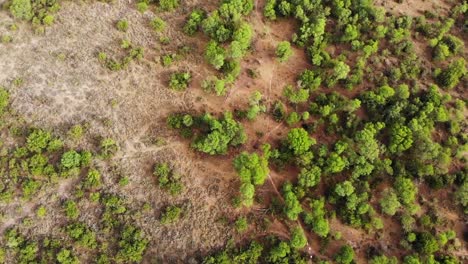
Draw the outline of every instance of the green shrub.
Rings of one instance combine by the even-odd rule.
[[[147,3],[145,2],[138,2],[136,5],[137,10],[142,13],[143,13],[148,10],[149,7]]]
[[[117,255],[117,259],[119,263],[132,263],[141,262],[144,253],[148,244],[148,240],[144,238],[143,232],[139,229],[135,227],[126,225],[121,233],[121,237],[119,243],[118,241],[119,249]]]
[[[67,225],[66,230],[69,236],[80,245],[91,249],[95,249],[97,246],[96,236],[95,233],[90,230],[85,224],[81,223],[74,223],[74,224]]]
[[[52,137],[50,133],[42,130],[35,130],[27,137],[26,144],[27,142],[27,147],[30,151],[39,153],[46,149]]]
[[[47,26],[49,26],[53,24],[55,19],[53,15],[47,15],[42,19],[42,23]]]
[[[180,91],[184,91],[187,89],[191,79],[191,74],[188,72],[176,72],[171,75],[169,83],[169,87],[173,90]]]
[[[100,146],[101,150],[101,154],[104,158],[108,158],[115,154],[118,150],[119,149],[117,144],[113,139],[109,138],[106,138],[102,140]]]
[[[74,220],[78,218],[80,214],[80,210],[79,210],[77,205],[74,201],[70,200],[67,200],[64,205],[65,209],[65,213],[68,218]]]
[[[33,10],[31,0],[12,0],[10,7],[10,11],[14,17],[18,18],[19,19],[30,20],[34,17]]]
[[[166,22],[160,18],[159,17],[155,17],[155,18],[151,20],[150,24],[154,31],[159,32],[163,31],[166,27]]]
[[[201,26],[203,20],[206,16],[206,14],[203,10],[197,9],[198,10],[193,10],[187,19],[183,28],[184,33],[185,33],[190,36],[192,36],[198,31]]]
[[[248,230],[248,225],[247,218],[243,217],[239,217],[235,222],[235,228],[238,233],[243,233]]]
[[[9,92],[2,87],[0,87],[0,115],[2,115],[5,111],[6,110],[8,105],[9,105],[9,96],[10,98]]]
[[[179,0],[160,0],[159,3],[160,6],[162,10],[167,11],[172,11],[178,7],[179,5]]]
[[[183,188],[180,175],[172,171],[167,163],[160,163],[155,166],[153,174],[158,178],[158,182],[160,187],[164,189],[169,191],[171,195],[176,195],[180,194]]]
[[[447,68],[442,70],[437,76],[437,80],[439,84],[443,87],[450,89],[451,89],[458,85],[459,82],[462,78],[467,72],[465,59],[461,58],[457,60],[452,62]]]
[[[128,21],[124,19],[122,19],[117,22],[116,26],[118,30],[123,32],[127,32],[129,25]]]
[[[90,169],[87,175],[86,176],[84,183],[84,186],[87,188],[96,188],[100,186],[101,184],[101,175],[98,170],[94,169]]]
[[[182,210],[180,207],[176,206],[168,206],[162,214],[160,218],[161,225],[162,224],[171,224],[176,222],[177,221],[178,221],[181,216]]]
[[[287,41],[283,41],[279,43],[276,50],[276,56],[277,56],[279,61],[282,62],[283,62],[287,61],[292,54],[293,54],[290,43]]]
[[[65,152],[62,156],[61,160],[61,164],[65,169],[69,169],[76,168],[80,167],[81,159],[81,155],[77,152],[73,150],[72,150]]]

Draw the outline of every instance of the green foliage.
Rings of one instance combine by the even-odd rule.
[[[389,151],[392,153],[401,153],[406,150],[407,150],[412,146],[413,142],[413,137],[411,129],[406,126],[399,124],[398,124],[391,128],[390,133],[391,133],[390,138],[390,143],[388,147]]]
[[[419,252],[423,254],[428,255],[434,253],[439,250],[439,245],[437,239],[431,234],[427,232],[421,232],[423,233],[418,233],[417,236],[416,240],[414,243],[415,249]]]
[[[47,209],[43,206],[41,206],[36,210],[36,214],[38,218],[43,218],[45,217],[47,213]]]
[[[15,18],[24,20],[31,21],[33,25],[37,26],[37,32],[43,32],[43,29],[39,28],[42,24],[47,26],[52,24],[54,20],[52,13],[56,12],[60,7],[57,0],[49,0],[45,1],[35,0],[12,0],[9,4],[9,9],[11,13]]]
[[[166,22],[160,18],[159,17],[155,17],[155,18],[151,20],[150,24],[154,31],[159,32],[163,31],[166,27]]]
[[[165,11],[172,11],[177,8],[179,7],[179,0],[159,0],[159,4],[161,9]]]
[[[235,228],[238,233],[242,233],[246,231],[248,229],[248,225],[247,218],[243,217],[239,217],[235,222]]]
[[[296,249],[300,249],[304,248],[307,244],[308,242],[305,234],[302,228],[303,227],[297,226],[293,228],[291,232],[291,239],[290,241],[291,247]]]
[[[290,126],[293,126],[297,124],[301,119],[301,118],[297,112],[294,112],[290,113],[286,119],[286,123]]]
[[[311,212],[307,212],[304,217],[304,222],[313,229],[311,230],[322,238],[327,237],[330,231],[330,227],[328,222],[325,216],[325,198],[315,199],[310,202]]]
[[[255,185],[263,185],[264,182],[269,172],[268,165],[268,157],[260,156],[256,153],[248,154],[247,152],[243,152],[237,156],[234,160],[234,167],[239,175],[242,183],[249,182]]]
[[[349,264],[353,262],[354,256],[354,250],[348,245],[344,245],[346,246],[342,246],[339,251],[335,256],[335,261],[339,264]]]
[[[190,36],[192,36],[200,29],[203,19],[205,19],[206,15],[206,14],[203,10],[197,9],[193,10],[187,19],[183,28],[184,33],[185,33]]]
[[[84,186],[87,188],[96,188],[100,186],[101,184],[101,175],[99,171],[95,169],[90,169],[87,174],[84,182]]]
[[[66,216],[70,219],[74,220],[78,218],[80,214],[80,210],[79,210],[77,205],[74,201],[70,200],[67,200],[64,205],[65,211]]]
[[[58,263],[63,264],[79,264],[80,262],[77,257],[73,255],[71,250],[66,249],[62,249],[61,251],[57,253],[56,259]]]
[[[250,120],[254,120],[256,118],[258,114],[266,111],[266,106],[262,104],[262,100],[263,96],[262,95],[259,91],[255,91],[251,96],[249,102],[249,106],[250,106],[246,113],[246,117]]]
[[[4,113],[7,108],[7,107],[9,104],[9,96],[10,98],[9,92],[2,87],[0,87],[0,116]]]
[[[226,53],[223,47],[219,46],[215,41],[210,41],[207,46],[206,48],[205,55],[206,60],[214,67],[219,70],[224,65]]]
[[[291,85],[287,85],[289,86],[286,86],[283,93],[286,98],[288,98],[289,101],[294,104],[302,103],[307,101],[309,97],[309,90],[300,88],[294,89]]]
[[[119,148],[116,141],[110,138],[104,138],[101,142],[100,144],[101,154],[104,158],[108,158],[112,156],[117,152]]]
[[[191,80],[191,74],[188,72],[178,72],[171,74],[171,75],[169,83],[169,87],[173,90],[178,91],[185,91],[188,87]]]
[[[467,213],[468,211],[468,182],[466,182],[460,186],[456,192],[455,195],[457,202],[464,208],[464,212]]]
[[[399,199],[402,204],[407,206],[412,204],[414,201],[416,197],[417,193],[417,187],[416,187],[411,179],[403,177],[397,177],[395,181],[394,186],[395,189]]]
[[[46,149],[52,137],[50,133],[42,130],[35,130],[27,137],[26,144],[27,142],[27,147],[30,151],[39,153]]]
[[[298,182],[299,186],[308,188],[316,186],[320,181],[322,172],[319,166],[311,166],[309,169],[305,168],[301,169],[301,170],[298,176]]]
[[[300,75],[298,79],[299,84],[301,88],[308,89],[309,91],[313,91],[317,89],[321,84],[322,80],[320,74],[319,75],[316,71],[308,70],[304,70]]]
[[[160,163],[155,166],[153,174],[157,177],[158,177],[158,182],[160,187],[164,189],[169,191],[171,195],[176,195],[180,194],[183,188],[183,185],[181,181],[181,176],[173,171],[169,166],[168,163]]]
[[[355,189],[353,185],[350,181],[344,181],[340,183],[338,183],[335,187],[335,192],[338,196],[343,197],[349,196],[354,193]]]
[[[441,70],[441,71],[436,77],[439,84],[443,87],[449,89],[451,89],[458,85],[458,84],[462,78],[467,73],[466,64],[465,60],[462,58],[459,59],[454,61],[445,69]]]
[[[229,146],[238,146],[244,143],[247,139],[242,125],[238,122],[234,120],[231,113],[226,112],[222,118],[218,120],[206,113],[202,118],[202,123],[207,125],[209,129],[206,133],[197,137],[192,144],[192,147],[197,150],[212,155],[228,153],[227,152]]]
[[[177,222],[181,216],[182,212],[182,208],[181,208],[177,206],[169,206],[167,207],[166,207],[164,212],[161,215],[160,220],[161,224],[165,225],[166,224],[171,224]]]
[[[275,4],[276,6],[276,0],[267,0],[265,5],[263,13],[265,17],[269,19],[270,20],[275,20],[277,16],[276,15]]]
[[[65,152],[62,156],[61,160],[61,164],[65,169],[69,169],[76,168],[80,167],[81,159],[81,155],[77,152],[73,150],[72,150]]]
[[[282,62],[286,62],[291,56],[293,54],[290,43],[287,41],[283,41],[279,43],[276,50],[276,56],[277,56],[279,61]]]
[[[286,143],[289,149],[293,151],[294,155],[299,155],[303,154],[307,151],[308,151],[311,146],[315,144],[315,139],[311,138],[307,132],[307,131],[302,128],[294,128],[289,131],[287,136]]]
[[[383,212],[388,215],[393,216],[400,207],[401,205],[395,192],[393,189],[386,189],[383,194],[382,198],[380,201],[380,205],[382,209]]]
[[[31,20],[33,16],[34,16],[33,11],[31,0],[12,0],[10,7],[10,11],[15,18],[27,20]]]
[[[434,59],[437,60],[442,61],[447,59],[447,58],[457,54],[464,48],[464,44],[463,41],[456,37],[452,35],[448,35],[443,37],[440,41],[438,41],[436,46],[434,47],[433,54]]]
[[[121,237],[118,243],[119,248],[116,259],[120,262],[126,263],[133,262],[141,262],[142,258],[148,244],[148,240],[144,238],[143,232],[138,228],[130,225],[126,225],[123,229],[121,233]]]
[[[122,19],[117,22],[116,26],[119,31],[126,32],[128,29],[128,25],[129,27],[128,21],[124,19]]]
[[[299,201],[297,196],[294,192],[291,183],[288,182],[283,185],[282,195],[283,194],[284,201],[285,205],[283,208],[283,210],[288,219],[295,221],[297,220],[299,215],[303,210],[303,209]]]
[[[85,224],[81,223],[74,223],[74,224],[67,225],[66,230],[69,236],[80,245],[88,248],[93,249],[97,247],[97,244],[96,237],[95,233],[90,230]]]
[[[379,255],[381,256],[376,256],[372,257],[372,258],[369,262],[369,264],[397,264],[398,262],[399,261],[395,258],[397,257],[388,257],[384,255]]]

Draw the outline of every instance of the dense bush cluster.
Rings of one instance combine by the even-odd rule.
[[[182,135],[185,137],[193,138],[192,146],[195,150],[212,155],[222,154],[226,154],[230,146],[235,147],[243,144],[247,139],[242,125],[234,119],[232,113],[226,112],[222,118],[217,119],[208,113],[201,116],[191,116],[187,114],[175,114],[170,116],[167,121],[168,125],[172,128],[181,130]]]

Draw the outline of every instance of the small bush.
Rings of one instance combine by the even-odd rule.
[[[27,20],[31,20],[34,14],[33,13],[33,9],[32,7],[31,0],[12,0],[10,7],[10,11],[15,18]]]
[[[170,224],[174,223],[179,220],[180,216],[181,216],[182,210],[180,207],[176,206],[168,206],[162,214],[160,220],[161,223],[164,224]]]
[[[158,17],[156,17],[152,20],[151,20],[150,24],[154,31],[159,32],[163,31],[166,27],[166,22],[160,18]]]
[[[118,146],[116,142],[112,139],[110,138],[106,138],[102,140],[100,145],[101,149],[101,154],[104,158],[108,158],[115,154],[118,150]]]
[[[123,32],[127,32],[129,25],[127,20],[123,19],[123,20],[118,21],[116,25],[116,26],[118,30]]]
[[[178,8],[179,4],[179,0],[160,0],[159,3],[160,6],[162,10],[167,11],[172,11],[177,8]]]
[[[291,55],[293,54],[290,43],[287,41],[283,41],[279,43],[276,50],[276,54],[280,62],[284,62],[288,60]]]
[[[177,91],[185,91],[187,88],[191,79],[191,74],[188,72],[176,72],[171,75],[169,85],[170,88]]]

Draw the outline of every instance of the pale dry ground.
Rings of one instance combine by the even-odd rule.
[[[18,23],[19,29],[14,32],[6,28],[14,22],[5,11],[0,11],[0,34],[10,34],[14,42],[0,45],[0,84],[11,91],[11,108],[25,118],[25,122],[36,126],[50,129],[62,136],[73,124],[85,124],[88,128],[85,139],[77,146],[91,148],[103,137],[113,138],[120,144],[120,150],[110,163],[115,165],[120,174],[130,179],[130,184],[124,187],[118,185],[119,176],[105,163],[99,164],[104,174],[105,193],[114,193],[126,198],[130,207],[139,207],[148,202],[153,209],[139,217],[134,223],[143,229],[150,241],[146,256],[148,261],[156,259],[181,260],[193,255],[202,254],[222,246],[231,234],[231,229],[218,221],[227,209],[230,198],[226,189],[230,183],[225,179],[235,177],[229,160],[205,162],[188,149],[188,143],[182,141],[165,126],[165,119],[169,113],[177,111],[193,111],[195,98],[200,91],[177,93],[171,91],[165,86],[171,70],[196,67],[203,60],[197,51],[189,63],[179,62],[169,69],[159,66],[159,57],[169,51],[175,52],[177,46],[196,39],[187,40],[179,30],[187,12],[200,1],[187,1],[175,15],[167,13],[158,14],[168,22],[168,27],[164,34],[173,40],[169,46],[161,46],[158,42],[159,35],[152,32],[148,22],[155,16],[151,11],[141,14],[135,10],[133,1],[117,1],[112,5],[98,2],[82,3],[69,1],[64,3],[56,16],[55,24],[47,28],[44,35],[35,35],[27,23]],[[64,215],[59,213],[61,201],[73,194],[77,180],[67,180],[53,186],[49,186],[32,202],[16,201],[6,208],[4,217],[0,220],[1,230],[12,226],[28,216],[34,218],[34,223],[27,228],[32,236],[58,233],[65,222]],[[126,71],[112,72],[106,69],[97,61],[97,52],[104,51],[110,55],[123,56],[119,42],[125,37],[137,46],[144,46],[145,58],[140,63],[132,62]],[[154,163],[163,160],[171,163],[184,177],[185,191],[175,199],[158,188],[155,179],[151,174]],[[163,226],[158,221],[161,210],[169,204],[178,204],[186,209],[182,220],[175,225]],[[101,211],[94,206],[81,201],[82,214],[80,219],[95,228]],[[34,209],[44,203],[51,213],[44,220],[38,221],[34,215]],[[114,23],[123,18],[128,19],[130,27],[127,33],[117,31]],[[167,143],[157,146],[149,142],[157,138]],[[11,84],[14,79],[22,79],[22,83],[19,87]]]

